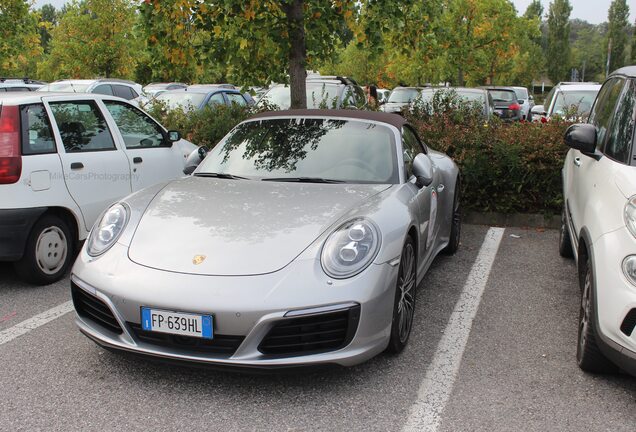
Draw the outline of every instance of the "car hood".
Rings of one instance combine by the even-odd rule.
[[[230,276],[263,274],[277,271],[287,265],[350,209],[360,205],[364,201],[391,186],[389,185],[309,184],[190,177],[172,182],[157,194],[140,220],[129,248],[129,258],[138,264],[167,271],[206,275],[219,275]]]
[[[611,164],[616,166],[616,170],[614,174],[614,180],[617,187],[624,197],[628,199],[635,195],[636,195],[636,168],[632,166],[623,165],[619,164]]]

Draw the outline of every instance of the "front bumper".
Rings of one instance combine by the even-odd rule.
[[[282,368],[302,366],[335,364],[343,366],[351,366],[365,361],[383,351],[387,346],[390,334],[393,304],[398,268],[389,264],[373,264],[362,273],[348,280],[330,280],[322,271],[319,261],[299,258],[280,271],[265,275],[230,277],[193,275],[167,272],[142,266],[128,260],[126,246],[115,244],[111,250],[95,261],[82,252],[73,269],[72,282],[107,305],[122,330],[119,334],[108,329],[94,320],[78,314],[75,321],[82,332],[98,344],[108,348],[167,359],[216,365],[255,368]],[[334,350],[304,353],[282,354],[265,354],[258,348],[274,326],[291,318],[307,317],[359,307],[356,327],[346,345]],[[178,311],[212,314],[214,318],[214,334],[241,338],[239,345],[232,353],[199,352],[188,348],[157,344],[139,337],[136,327],[141,321],[140,310],[142,306]]]
[[[15,209],[0,209],[0,261],[16,261],[22,258],[24,251],[27,238],[35,221],[47,210],[44,206],[35,208]]]
[[[623,260],[626,256],[636,254],[636,242],[625,226],[618,230],[603,235],[593,244],[592,253],[593,267],[595,282],[596,315],[600,347],[604,354],[626,371],[636,376],[636,327],[626,334],[624,323],[630,312],[636,308],[636,286],[632,285],[623,273],[621,265]]]

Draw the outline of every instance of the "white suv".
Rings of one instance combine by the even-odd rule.
[[[636,376],[636,148],[634,141],[636,117],[636,65],[615,71],[603,85],[591,110],[588,124],[575,124],[568,129],[564,140],[570,147],[563,168],[564,207],[559,248],[562,256],[574,256],[577,261],[581,295],[577,357],[578,364],[584,370],[597,373],[613,371],[616,365]]]
[[[177,131],[169,132],[142,111],[125,100],[116,97],[91,94],[34,93],[7,93],[0,96],[0,261],[13,261],[17,272],[23,279],[36,284],[51,283],[61,278],[70,264],[79,241],[85,239],[94,222],[107,206],[134,191],[182,176],[186,159],[197,146],[182,139]]]

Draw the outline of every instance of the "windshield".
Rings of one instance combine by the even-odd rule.
[[[489,89],[488,91],[491,95],[494,101],[501,102],[509,102],[516,101],[517,97],[514,91],[510,90],[503,90]]]
[[[312,83],[308,82],[306,85],[307,95],[307,108],[337,108],[338,90],[338,85],[334,84],[320,83]],[[272,88],[262,99],[277,106],[280,110],[285,110],[289,109],[291,104],[290,97],[290,87],[281,85]]]
[[[522,100],[528,99],[528,90],[525,88],[515,88],[514,91],[516,95],[517,99]]]
[[[396,89],[392,91],[388,99],[388,103],[409,103],[418,96],[418,89],[409,89],[403,88],[401,89]]]
[[[57,92],[77,92],[79,93],[86,92],[90,84],[83,84],[68,82],[61,82],[57,83],[53,83],[43,86],[36,91]]]
[[[584,114],[589,113],[599,90],[582,90],[580,91],[563,91],[558,93],[554,104],[553,113],[558,115],[573,114]]]
[[[206,95],[202,93],[190,93],[185,91],[183,92],[163,92],[156,97],[156,100],[161,101],[166,104],[169,109],[174,109],[178,108],[187,110],[198,109],[204,100]]]
[[[218,173],[255,179],[314,178],[334,180],[347,183],[373,183],[392,184],[398,182],[398,175],[394,135],[388,127],[361,121],[351,121],[335,119],[286,118],[244,122],[240,124],[220,143],[212,150],[198,168],[197,174]]]

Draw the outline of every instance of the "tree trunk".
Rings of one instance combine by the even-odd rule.
[[[307,108],[306,90],[306,56],[305,35],[303,11],[303,6],[304,0],[291,0],[291,2],[284,7],[287,19],[289,39],[290,43],[289,60],[290,87],[291,99],[291,109],[303,109]]]
[[[458,81],[457,85],[462,88],[465,84],[464,77],[464,72],[461,66],[458,69],[457,81]]]

